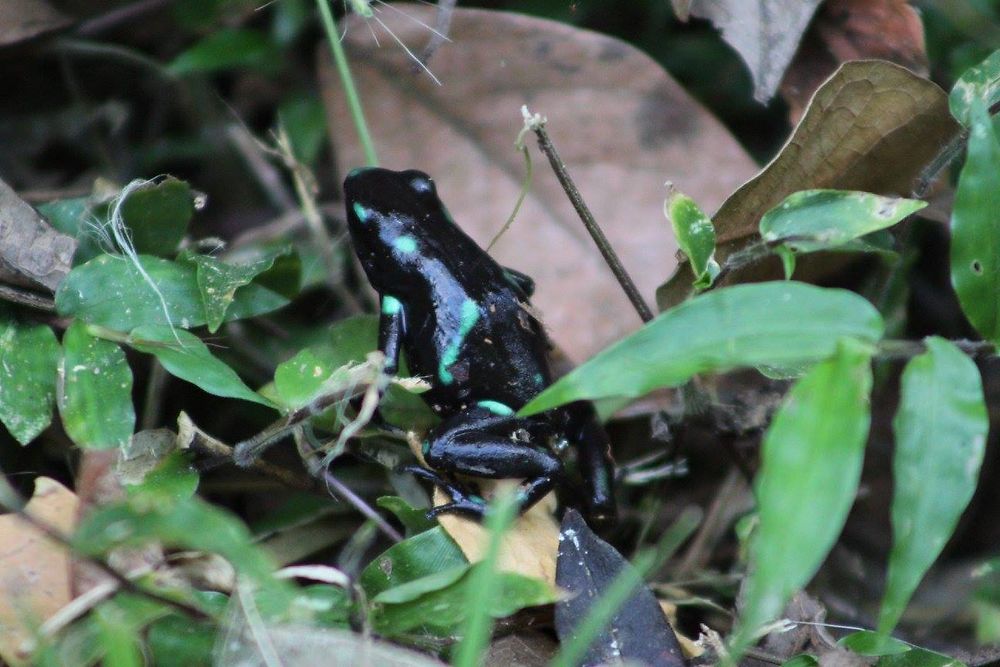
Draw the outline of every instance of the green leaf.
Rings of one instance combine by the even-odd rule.
[[[174,75],[185,75],[195,73],[210,73],[237,68],[252,68],[270,72],[277,71],[282,63],[281,52],[265,33],[250,29],[224,29],[213,32],[193,46],[179,54],[167,67]]]
[[[122,256],[102,255],[70,271],[56,292],[56,309],[63,317],[73,317],[117,331],[126,332],[143,325],[171,325],[186,329],[206,324],[206,314],[197,285],[195,266],[149,256],[139,256],[139,262],[149,279],[132,263]],[[251,284],[239,290],[225,317],[226,321],[249,317],[272,311],[287,304],[287,299],[259,285]]]
[[[152,663],[160,667],[209,667],[213,664],[212,653],[216,639],[217,629],[211,625],[192,623],[189,618],[176,615],[172,615],[154,622],[149,628],[147,634],[147,644],[152,655]]]
[[[163,326],[141,326],[134,329],[129,336],[129,345],[135,349],[155,356],[169,373],[177,377],[192,383],[208,393],[218,396],[242,399],[270,407],[276,407],[266,399],[246,386],[234,370],[210,353],[206,345],[196,336],[186,331]]]
[[[47,218],[51,225],[59,231],[71,236],[77,240],[78,245],[73,257],[73,265],[77,266],[103,253],[99,240],[99,235],[95,228],[96,221],[90,197],[80,197],[47,202],[37,206],[38,211]]]
[[[327,121],[326,112],[321,102],[308,92],[300,92],[282,103],[277,113],[287,132],[297,159],[304,164],[309,165],[313,164],[326,141],[327,129]]]
[[[358,363],[364,361],[368,352],[377,348],[377,318],[369,315],[360,315],[340,321],[330,327],[328,341],[303,349],[293,357],[276,368],[274,380],[276,391],[287,408],[296,408],[306,405],[322,391],[325,383],[336,370],[349,363]]]
[[[147,473],[141,483],[128,485],[125,487],[128,492],[140,494],[144,498],[156,498],[161,502],[176,502],[192,498],[195,494],[201,478],[192,466],[185,453],[179,450],[175,450],[169,454]]]
[[[214,333],[223,322],[227,310],[233,301],[238,288],[248,285],[259,275],[271,269],[278,257],[291,253],[292,247],[286,244],[271,250],[255,261],[241,264],[230,264],[215,258],[203,255],[193,255],[189,258],[197,267],[197,282],[204,305],[209,331]]]
[[[361,574],[360,582],[369,598],[373,598],[388,589],[446,570],[469,564],[467,560],[453,540],[439,526],[409,538],[391,547],[369,564]]]
[[[815,656],[808,654],[800,654],[782,663],[781,667],[814,667],[820,663]]]
[[[80,447],[97,449],[120,448],[127,444],[134,429],[135,415],[132,399],[132,374],[122,350],[117,344],[89,335],[83,322],[77,321],[70,325],[63,336],[62,385],[58,399],[62,422],[69,437]]]
[[[885,634],[869,631],[857,631],[842,638],[838,641],[839,645],[863,656],[877,657],[891,655],[895,655],[909,651],[912,647],[907,643]]]
[[[1000,291],[1000,216],[996,215],[1000,208],[1000,145],[988,113],[981,102],[974,101],[971,110],[972,121],[966,161],[961,171],[955,197],[951,222],[951,279],[964,313],[983,337],[995,343],[1000,342],[1000,315],[997,295]]]
[[[981,102],[984,107],[988,108],[1000,101],[1000,50],[997,50],[980,63],[965,71],[953,87],[949,95],[949,107],[952,115],[964,125],[969,126],[973,123],[972,112],[973,103]]]
[[[403,524],[408,536],[419,534],[435,527],[438,522],[427,518],[426,510],[412,507],[405,499],[397,496],[382,496],[376,500],[377,506],[390,511]]]
[[[133,190],[121,205],[122,220],[130,231],[132,243],[137,252],[162,256],[172,256],[183,237],[194,214],[194,196],[187,182],[171,177],[155,182],[151,181]]]
[[[751,544],[751,568],[745,587],[745,607],[732,644],[737,655],[751,642],[756,629],[777,617],[795,591],[806,585],[826,556],[840,532],[856,494],[870,419],[868,400],[871,386],[870,348],[850,339],[842,340],[834,356],[816,366],[793,386],[767,432],[762,445],[762,464],[754,485],[760,522]]]
[[[887,585],[879,620],[879,631],[886,634],[892,631],[921,579],[942,550],[975,491],[989,424],[978,367],[953,344],[941,338],[931,337],[926,340],[928,351],[910,360],[903,374],[900,404],[893,423],[896,443],[894,462],[894,495],[892,504],[893,546],[889,561]]]
[[[716,243],[715,229],[711,221],[691,198],[674,190],[664,203],[664,211],[667,218],[671,223],[681,251],[688,257],[693,275],[695,276],[694,287],[700,290],[710,286],[721,269],[714,256]]]
[[[942,654],[918,647],[911,647],[907,652],[882,657],[876,662],[876,667],[966,667],[965,663],[958,660]]]
[[[13,318],[8,318],[0,310],[0,420],[21,445],[26,445],[41,433],[50,424],[55,400],[57,371],[60,355],[59,343],[49,326],[22,323]]]
[[[866,192],[818,189],[792,193],[777,206],[764,214],[759,224],[759,231],[764,241],[774,244],[788,238],[784,245],[796,252],[805,253],[836,247],[875,231],[887,228],[926,206],[923,201],[874,195]]]
[[[434,576],[436,584],[457,573],[458,577],[448,584],[437,588],[426,586],[429,590],[423,594],[414,596],[406,595],[401,603],[387,603],[383,598],[392,598],[392,588],[381,595],[380,600],[372,605],[371,622],[376,632],[388,636],[395,636],[408,633],[419,628],[420,633],[447,636],[453,635],[469,616],[468,591],[482,564],[460,568]],[[553,603],[558,597],[555,589],[544,581],[508,572],[501,572],[496,575],[496,595],[481,601],[488,615],[494,618],[508,616],[526,607]]]
[[[638,331],[601,352],[548,388],[521,410],[519,414],[529,415],[575,400],[621,396],[636,397],[658,388],[678,386],[700,373],[724,371],[739,367],[770,366],[785,368],[817,361],[833,354],[840,337],[854,337],[872,344],[882,336],[883,322],[876,309],[862,297],[844,290],[823,288],[796,282],[770,282],[724,288],[695,297],[663,313]]]

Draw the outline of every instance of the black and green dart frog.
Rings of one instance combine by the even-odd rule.
[[[432,514],[450,512],[482,517],[486,508],[484,501],[454,476],[490,479],[525,479],[518,498],[522,513],[563,481],[563,465],[555,450],[565,443],[576,447],[578,467],[587,487],[582,495],[585,514],[593,523],[608,523],[615,515],[609,442],[589,402],[577,402],[529,417],[518,417],[515,412],[553,381],[548,359],[549,341],[528,303],[534,287],[530,277],[499,265],[456,225],[438,197],[432,178],[417,170],[396,172],[375,167],[352,170],[344,182],[347,216],[353,246],[372,286],[380,296],[379,349],[386,355],[386,373],[396,374],[401,351],[405,352],[410,372],[428,380],[431,388],[421,396],[443,421],[430,432],[423,446],[424,459],[433,470],[413,466],[410,470],[435,484],[450,496],[451,502],[433,509]]]

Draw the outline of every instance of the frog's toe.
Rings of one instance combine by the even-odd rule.
[[[450,503],[438,506],[433,508],[427,512],[428,519],[434,519],[444,513],[465,515],[480,520],[484,518],[487,508],[485,504],[481,501],[466,497],[457,499]]]

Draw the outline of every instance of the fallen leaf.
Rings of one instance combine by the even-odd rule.
[[[410,58],[373,24],[382,46],[377,48],[367,27],[357,18],[347,22],[346,44],[382,166],[397,169],[416,167],[434,176],[439,194],[463,229],[484,247],[510,215],[524,179],[524,160],[512,145],[522,126],[521,105],[548,117],[548,131],[592,211],[647,298],[676,264],[676,244],[662,215],[665,181],[670,181],[710,211],[755,169],[751,160],[728,133],[648,56],[619,40],[555,22],[509,13],[461,9],[454,11],[449,42],[438,49],[428,65],[443,85],[437,86],[426,73],[414,73]],[[532,303],[542,312],[553,339],[577,362],[638,327],[641,323],[591,241],[546,162],[530,138],[535,170],[530,192],[514,224],[491,252],[502,263],[532,275],[538,287]],[[325,58],[321,64],[324,92],[341,172],[364,163],[335,72]],[[433,22],[433,8],[393,4],[406,13],[383,11],[378,16],[407,44],[423,43],[426,30],[413,21]]]
[[[846,62],[816,93],[788,142],[771,162],[727,199],[713,218],[719,245],[717,257],[721,265],[727,257],[758,238],[758,222],[763,214],[795,191],[822,188],[864,191],[887,196],[908,194],[919,172],[960,129],[949,113],[946,93],[935,84],[899,66],[883,61]],[[690,291],[690,270],[685,262],[669,281],[658,290],[657,299],[662,310],[680,302]],[[781,277],[780,265],[775,261],[772,272],[755,265],[729,273],[719,285]]]
[[[28,204],[22,200],[11,187],[0,179],[0,279],[33,287],[43,286],[52,292],[70,269],[77,242],[71,237],[56,231]]]
[[[720,29],[726,42],[732,46],[748,66],[754,82],[754,98],[763,103],[773,97],[808,25],[821,0],[694,0],[688,9],[692,15],[709,20]]]
[[[632,591],[621,602],[604,627],[595,634],[577,664],[587,666],[603,664],[636,663],[669,667],[685,665],[680,645],[657,599],[642,581],[640,573],[612,546],[595,535],[576,511],[569,509],[564,516],[560,534],[557,585],[572,594],[556,603],[555,612],[556,631],[564,647],[575,642],[589,616],[606,604],[604,597],[617,588],[620,575],[630,574],[638,585],[631,585]]]
[[[923,27],[919,13],[905,0],[827,0],[820,8],[813,23],[781,84],[781,92],[789,105],[789,116],[793,123],[797,123],[814,91],[841,63],[853,60],[878,59],[894,62],[922,76],[926,75],[928,66]]]
[[[15,667],[29,664],[30,653],[25,651],[39,625],[72,600],[70,573],[71,557],[66,549],[43,535],[40,531],[14,514],[0,515],[0,658]],[[29,515],[64,534],[70,534],[76,524],[78,500],[74,493],[48,477],[40,477],[36,479],[33,497],[24,509]]]
[[[64,28],[72,23],[72,19],[57,10],[44,0],[5,0],[0,5],[0,47],[7,46],[34,38],[46,33]]]

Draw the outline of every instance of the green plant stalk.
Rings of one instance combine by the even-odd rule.
[[[466,603],[469,614],[464,625],[462,641],[455,651],[452,663],[457,667],[476,667],[483,663],[482,659],[492,631],[493,620],[489,613],[490,603],[501,591],[499,590],[500,578],[496,568],[502,538],[514,519],[518,505],[516,493],[506,493],[497,497],[491,505],[486,524],[490,537],[484,557],[472,573],[466,591]]]
[[[593,605],[584,619],[577,628],[572,639],[561,646],[560,650],[551,663],[551,667],[573,667],[578,665],[595,637],[610,623],[615,614],[639,586],[643,585],[643,576],[652,569],[657,559],[656,552],[648,551],[639,555],[635,560],[632,568],[623,569],[615,578],[602,595]]]
[[[346,99],[362,147],[367,166],[378,166],[378,161],[373,142],[370,136],[359,96],[352,77],[345,52],[338,36],[336,23],[329,5],[329,0],[316,0],[332,55],[342,82]]]

